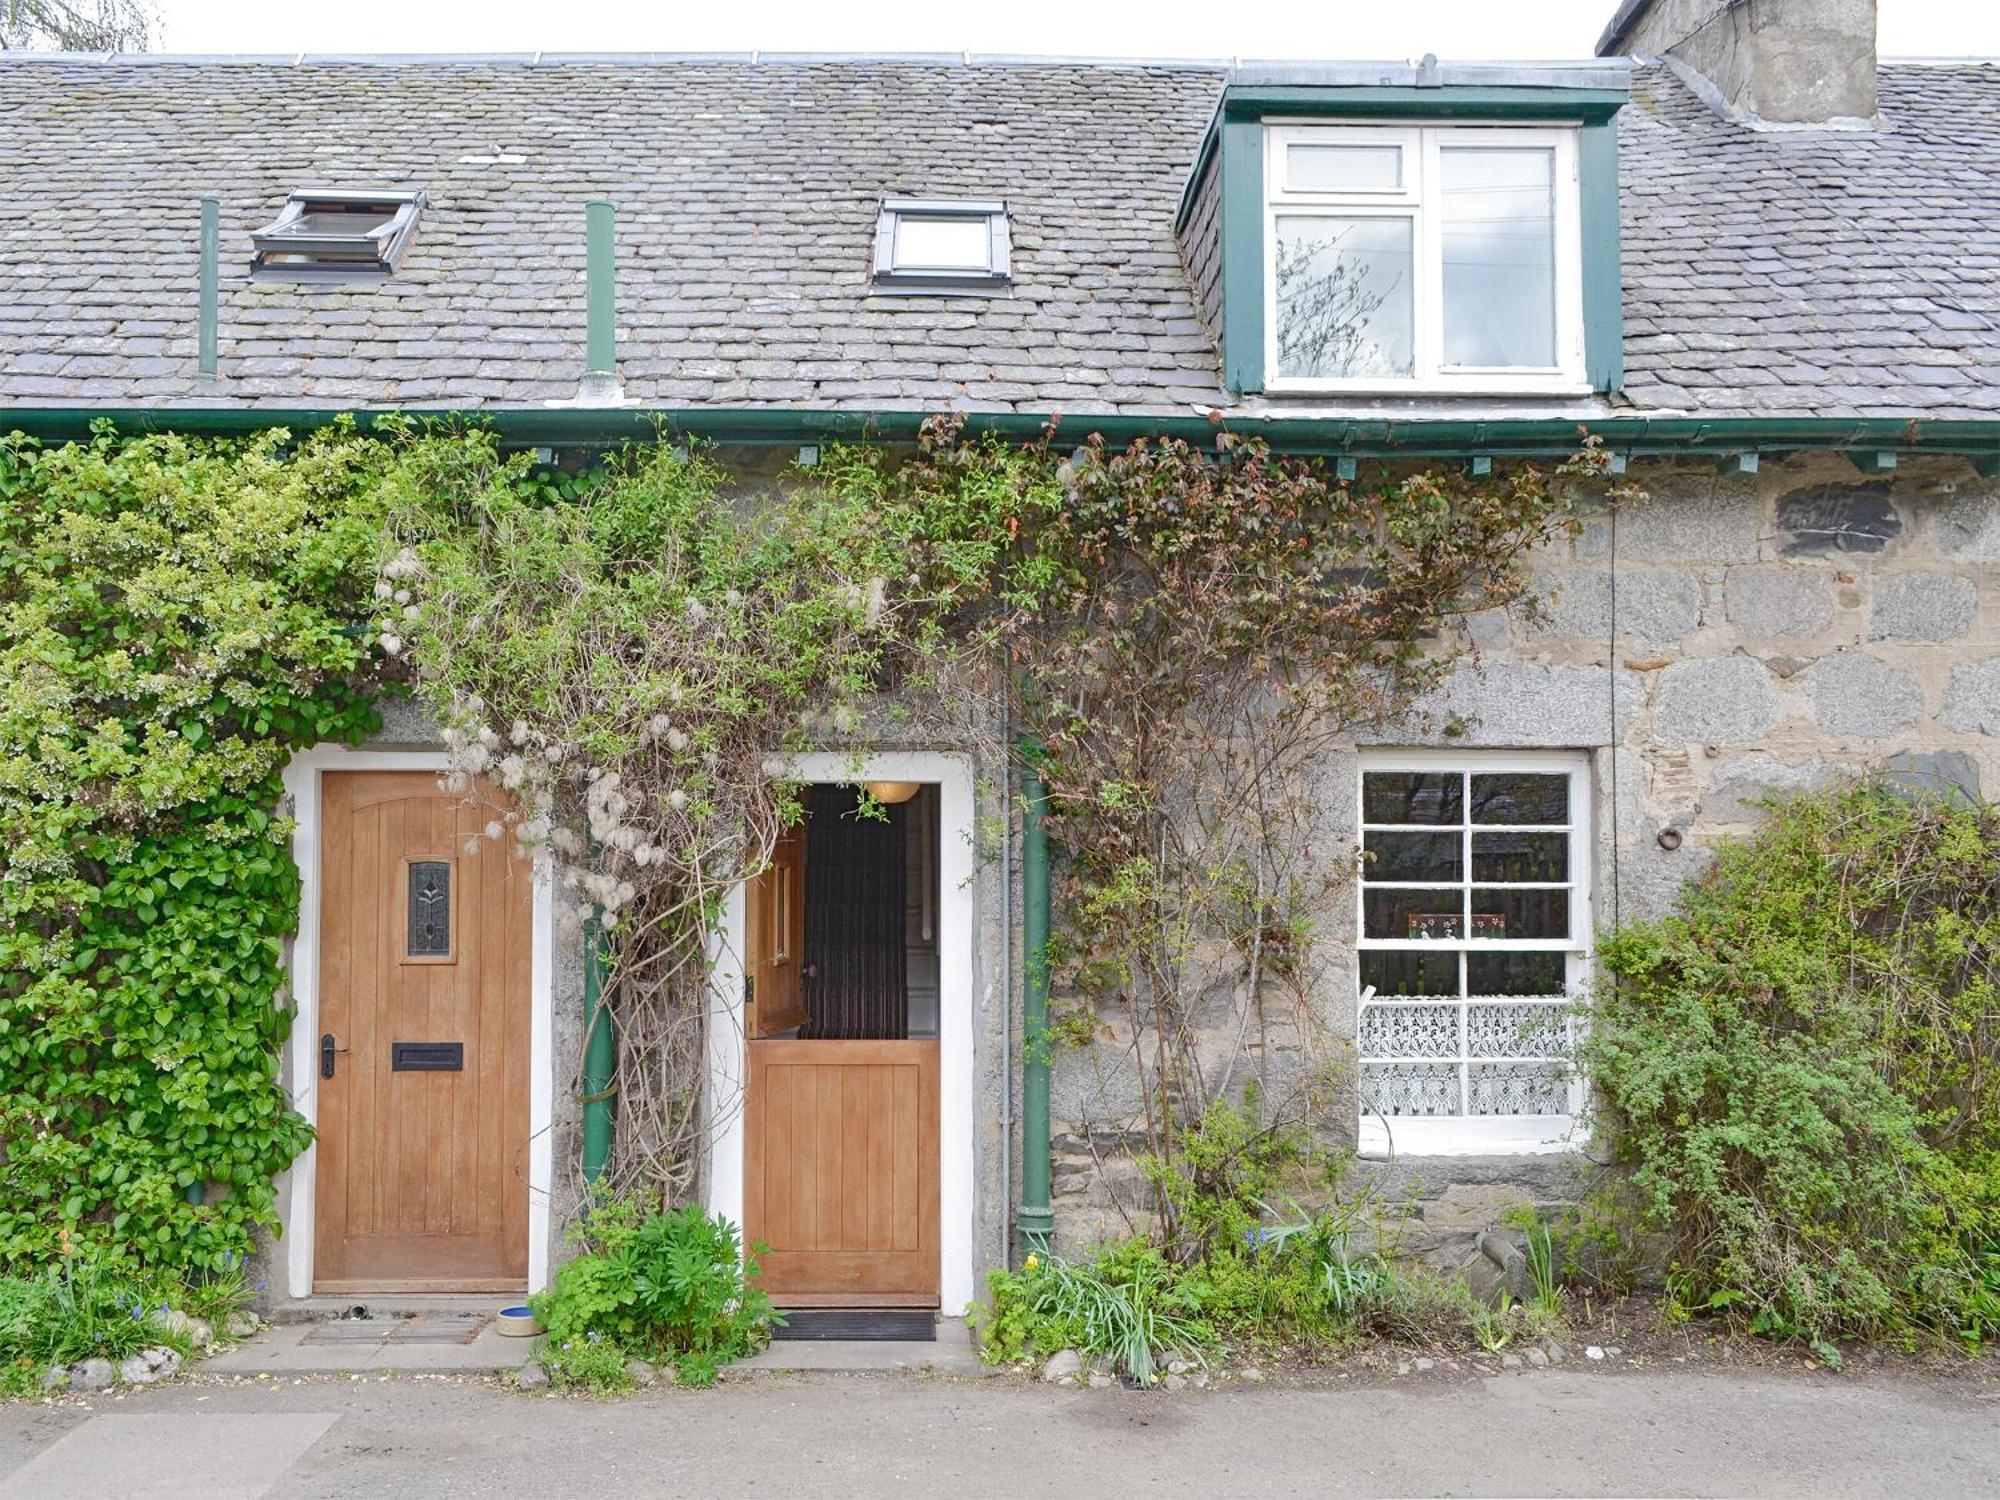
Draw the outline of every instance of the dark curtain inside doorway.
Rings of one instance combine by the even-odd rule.
[[[804,1000],[809,1020],[801,1035],[818,1040],[902,1040],[908,1035],[905,923],[906,878],[904,821],[910,804],[889,806],[887,821],[856,816],[853,788],[821,785],[807,791]]]

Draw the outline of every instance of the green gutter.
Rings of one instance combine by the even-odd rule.
[[[1036,770],[1030,765],[1023,768],[1023,947],[1022,1184],[1017,1223],[1024,1250],[1047,1253],[1054,1228],[1051,1193],[1049,983],[1048,948],[1051,920],[1049,849],[1045,824],[1047,793]]]
[[[1586,431],[1622,454],[1701,456],[1757,450],[1894,450],[1905,454],[1952,453],[1985,459],[2000,455],[2000,420],[1926,420],[1918,418],[1697,418],[1601,417],[1396,419],[1291,416],[1279,414],[1228,417],[1220,426],[1234,433],[1262,437],[1280,451],[1374,459],[1466,456],[1476,452],[1498,457],[1561,457],[1573,452]],[[577,446],[657,441],[662,434],[734,444],[784,444],[841,440],[912,441],[933,411],[794,410],[779,408],[504,408],[377,410],[247,407],[59,408],[0,407],[0,429],[58,441],[89,436],[93,422],[107,420],[126,433],[177,432],[231,437],[282,427],[298,434],[349,417],[364,431],[390,416],[489,426],[510,446]],[[1188,416],[1066,415],[1060,419],[1064,442],[1095,432],[1118,444],[1141,436],[1181,438],[1207,447],[1219,425],[1192,412]],[[968,431],[1024,440],[1038,436],[1057,413],[969,413]]]
[[[582,1164],[586,1183],[594,1185],[601,1180],[612,1147],[615,1089],[615,1041],[612,1016],[603,998],[604,976],[604,940],[594,922],[585,928],[584,1008],[585,1042],[582,1075],[583,1116],[582,1125]]]

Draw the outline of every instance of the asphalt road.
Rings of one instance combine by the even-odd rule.
[[[2000,1384],[1981,1378],[1565,1369],[1327,1389],[1260,1388],[1162,1393],[1057,1390],[1013,1381],[881,1376],[764,1376],[705,1393],[655,1391],[609,1403],[517,1394],[468,1377],[328,1378],[278,1384],[199,1379],[85,1406],[18,1404],[0,1409],[0,1498],[199,1496],[209,1500],[256,1496],[948,1496],[952,1500],[1037,1493],[1111,1498],[1158,1490],[1184,1496],[1495,1495],[1992,1495],[2000,1484]]]

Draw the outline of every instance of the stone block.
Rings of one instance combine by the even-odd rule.
[[[1964,636],[1974,627],[1978,603],[1976,586],[1971,579],[1954,574],[1915,572],[1888,575],[1877,580],[1869,617],[1869,637],[1874,640],[1944,641]]]
[[[1682,569],[1626,568],[1620,565],[1614,590],[1609,569],[1600,567],[1568,568],[1543,574],[1536,582],[1549,592],[1547,618],[1535,633],[1607,641],[1615,623],[1619,640],[1661,644],[1674,644],[1701,626],[1702,587],[1697,575]]]
[[[1780,496],[1776,507],[1781,554],[1788,557],[1808,557],[1839,553],[1876,553],[1902,532],[1903,526],[1886,480],[1812,485]]]
[[[1961,663],[1953,668],[1945,693],[1941,718],[1947,728],[2000,736],[2000,656],[1977,661]]]
[[[1983,563],[2000,561],[2000,497],[1984,486],[1954,497],[1938,511],[1934,524],[1934,533],[1939,550],[1946,556],[1960,562]]]
[[[1616,517],[1616,552],[1621,564],[1638,561],[1680,563],[1697,560],[1710,565],[1756,561],[1759,551],[1757,508],[1749,485],[1725,486],[1712,478],[1681,475],[1664,479],[1649,497],[1621,506]],[[1574,544],[1579,559],[1607,560],[1613,552],[1611,516],[1607,513],[1587,519]]]
[[[1958,751],[1923,752],[1903,751],[1890,756],[1882,763],[1881,772],[1888,783],[1911,795],[1940,797],[1964,806],[1979,802],[1981,795],[1981,779],[1979,764],[1971,755]]]
[[[1922,692],[1912,673],[1861,651],[1842,651],[1820,660],[1808,674],[1816,720],[1827,734],[1848,737],[1877,737],[1896,733],[1914,722],[1922,706]]]
[[[1468,746],[1576,747],[1598,745],[1623,736],[1643,703],[1644,689],[1638,674],[1597,665],[1546,664],[1492,659],[1462,664],[1436,694],[1419,705],[1404,725],[1364,737],[1364,744],[1443,743]],[[1455,725],[1463,732],[1449,735],[1446,727]]]
[[[1771,675],[1761,663],[1742,655],[1691,660],[1671,664],[1661,672],[1654,719],[1655,738],[1670,742],[1735,743],[1759,740],[1776,725],[1781,708]]]
[[[1746,644],[1753,645],[1776,638],[1817,636],[1831,625],[1834,613],[1830,580],[1819,568],[1777,568],[1731,569],[1725,583],[1727,617]]]
[[[1720,824],[1754,823],[1763,817],[1767,801],[1792,797],[1828,784],[1840,775],[1840,770],[1817,756],[1792,766],[1763,751],[1729,757],[1719,763],[1708,791],[1702,796],[1698,815],[1702,820]]]

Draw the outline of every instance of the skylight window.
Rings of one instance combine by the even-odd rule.
[[[1010,237],[1005,203],[955,200],[885,199],[880,207],[873,279],[878,290],[939,294],[1004,291],[1010,283]]]
[[[329,191],[305,190],[292,193],[276,221],[251,233],[254,249],[252,279],[343,283],[384,279],[393,273],[413,237],[425,197],[419,192]]]

